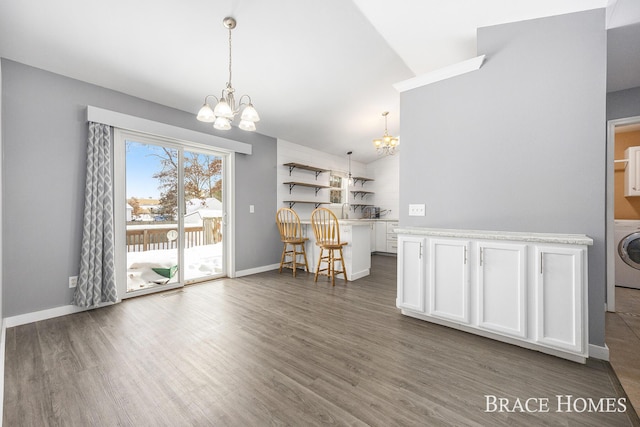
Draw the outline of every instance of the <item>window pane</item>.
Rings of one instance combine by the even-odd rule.
[[[223,214],[223,183],[222,178],[223,158],[216,155],[191,151],[184,151],[184,179],[185,203],[184,207],[185,257],[184,279],[187,284],[206,279],[212,276],[220,275],[223,271],[223,228],[222,224]]]
[[[330,190],[330,202],[336,204],[341,204],[342,202],[342,191],[340,190]]]
[[[127,203],[126,208],[127,292],[178,282],[178,237],[176,216],[177,212],[177,168],[178,154],[176,149],[126,140],[126,187]]]
[[[344,180],[342,176],[330,174],[329,184],[332,189],[330,191],[330,203],[336,204],[340,204],[344,203],[343,190],[342,192],[343,184]],[[335,191],[333,188],[336,188]]]

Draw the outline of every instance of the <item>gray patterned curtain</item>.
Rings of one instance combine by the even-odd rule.
[[[112,175],[111,168],[111,128],[107,125],[90,122],[87,155],[87,171],[80,271],[73,301],[75,305],[82,307],[94,307],[103,302],[115,302],[117,298],[115,278],[113,201]]]

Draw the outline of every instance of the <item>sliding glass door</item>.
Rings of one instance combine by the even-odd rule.
[[[118,245],[116,257],[119,273],[119,294],[124,298],[137,295],[180,287],[187,284],[225,276],[224,225],[224,171],[226,155],[201,147],[195,148],[186,143],[117,130],[115,167],[124,173],[116,173],[116,188],[120,188],[116,216],[120,215],[121,221],[116,221],[123,244]]]

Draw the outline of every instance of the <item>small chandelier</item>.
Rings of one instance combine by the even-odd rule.
[[[379,155],[394,155],[399,144],[399,137],[394,137],[389,135],[387,129],[387,117],[390,112],[383,112],[382,115],[385,119],[385,129],[383,137],[378,139],[374,139],[373,143]]]
[[[222,24],[229,30],[229,78],[225,89],[223,89],[219,99],[214,95],[209,95],[205,97],[204,104],[198,112],[197,119],[203,122],[213,123],[214,128],[220,130],[227,130],[231,129],[231,123],[242,108],[244,108],[240,118],[239,128],[246,131],[256,131],[255,122],[260,120],[259,116],[251,101],[250,95],[242,95],[237,106],[234,96],[235,89],[232,86],[231,80],[232,76],[232,59],[231,30],[235,28],[237,23],[235,19],[231,17],[225,17]],[[207,101],[210,97],[216,100],[215,108],[211,108]],[[248,102],[243,102],[243,98],[247,98]]]

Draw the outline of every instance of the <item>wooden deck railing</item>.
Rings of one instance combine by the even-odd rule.
[[[178,239],[169,240],[167,234],[171,230],[177,231],[177,227],[168,227],[159,228],[127,229],[126,234],[126,238],[127,252],[139,252],[151,250],[174,249],[178,247]],[[217,243],[222,240],[221,225],[221,218],[205,218],[203,222],[203,226],[185,226],[185,248]]]

